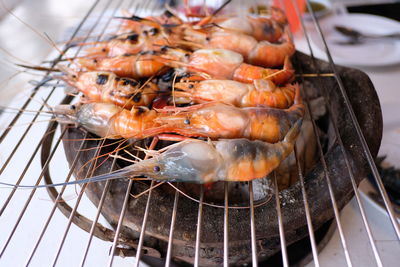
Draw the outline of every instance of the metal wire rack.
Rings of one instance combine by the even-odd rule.
[[[84,194],[87,185],[75,189],[77,193],[63,186],[58,192],[55,188],[49,188],[48,192],[53,202],[40,200],[48,198],[42,190],[33,189],[29,190],[1,188],[1,197],[0,222],[2,226],[0,254],[0,262],[11,262],[6,253],[11,250],[21,251],[21,259],[12,259],[26,266],[37,264],[59,265],[63,262],[91,266],[93,257],[100,257],[102,262],[110,266],[118,261],[118,265],[123,264],[116,255],[128,256],[133,253],[135,260],[131,261],[135,266],[139,266],[139,262],[144,256],[161,257],[160,251],[144,245],[154,192],[158,184],[152,181],[141,197],[145,199],[145,206],[138,238],[134,241],[122,233],[123,225],[135,181],[129,179],[117,224],[110,227],[101,214],[111,182],[106,182],[97,207],[81,210],[81,202],[89,203]],[[14,184],[40,184],[44,178],[47,183],[51,183],[50,177],[61,177],[68,181],[72,177],[78,154],[69,167],[66,162],[60,162],[54,159],[65,158],[61,144],[67,132],[67,127],[58,132],[57,123],[52,121],[47,128],[35,123],[47,105],[69,102],[73,99],[57,93],[57,83],[50,90],[42,90],[49,81],[47,72],[42,81],[34,87],[16,115],[8,119],[7,126],[0,136],[1,151],[4,159],[0,168],[1,179]],[[94,35],[100,40],[112,23],[112,16],[122,8],[130,9],[135,12],[142,9],[155,10],[161,7],[158,1],[125,1],[99,0],[94,3],[71,36],[71,40],[85,33],[84,41]],[[316,77],[322,80],[326,78],[334,79],[343,98],[345,107],[365,158],[376,181],[398,240],[400,236],[400,228],[365,139],[343,82],[333,61],[317,20],[312,13],[314,25],[325,45],[327,55],[331,72],[315,73]],[[383,266],[383,262],[376,244],[357,186],[359,179],[353,172],[353,166],[340,134],[340,130],[335,120],[331,119],[333,130],[341,152],[368,238],[371,250],[377,266]],[[343,205],[338,205],[331,175],[325,157],[325,152],[319,138],[316,122],[312,120],[313,127],[317,142],[319,159],[323,167],[334,216],[334,220],[337,226],[347,265],[352,266],[351,256],[339,213],[339,208]],[[295,149],[295,154],[309,238],[314,264],[319,267],[318,249],[314,232],[315,223],[312,216],[304,173]],[[253,182],[248,182],[248,220],[250,231],[252,265],[257,266],[260,258],[255,210],[262,205],[254,200]],[[223,214],[223,257],[220,263],[226,267],[230,262],[230,223],[235,215],[229,203],[228,185],[224,183]],[[204,189],[200,185],[196,223],[194,254],[194,265],[198,267],[202,257],[202,239],[205,208],[212,208],[204,199]],[[283,266],[290,266],[287,250],[285,230],[285,219],[281,212],[282,205],[276,177],[272,175],[274,189],[272,198],[277,216]],[[166,253],[162,263],[170,267],[174,256],[174,234],[177,223],[177,216],[181,199],[185,196],[183,191],[175,190],[173,196],[173,202]],[[31,228],[36,237],[36,243],[26,245],[18,230],[23,227]],[[318,62],[314,57],[304,22],[301,20],[301,29],[307,40],[313,64],[318,67]],[[88,232],[89,236],[81,232],[82,240],[69,240],[70,232],[79,230],[74,224]],[[81,51],[67,47],[61,52],[66,55],[73,53],[71,57],[77,57]],[[46,255],[45,260],[42,255],[43,247],[50,247],[56,250],[54,256]],[[16,199],[24,199],[25,202],[18,203],[19,209],[10,210],[9,205]],[[63,224],[65,230],[61,233],[52,231],[52,224]],[[310,77],[299,69],[299,78],[303,82]],[[94,247],[103,249],[103,256],[93,255]],[[39,205],[40,214],[32,214],[31,209],[35,205]],[[27,109],[38,111],[33,113],[33,118],[24,116]],[[63,54],[51,62],[54,67],[62,58]],[[305,94],[308,112],[312,113],[306,92]],[[94,14],[98,14],[93,22],[89,18]],[[79,151],[83,150],[84,142],[80,142]],[[327,105],[329,113],[333,114],[332,107]],[[299,9],[295,3],[295,11],[299,16]],[[23,129],[16,126],[20,124],[27,126]],[[61,214],[69,218],[65,226],[65,219]],[[68,194],[72,196],[73,200],[68,200]],[[110,164],[113,170],[115,160]],[[95,154],[99,154],[101,149],[97,149]],[[108,242],[113,242],[110,250]],[[179,185],[170,184],[176,189]],[[73,254],[64,253],[71,250]],[[310,3],[306,3],[311,11]],[[73,261],[71,257],[80,259]],[[75,251],[74,246],[80,248]],[[94,166],[88,170],[93,171]]]

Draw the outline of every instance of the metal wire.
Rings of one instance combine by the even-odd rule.
[[[364,226],[366,230],[369,240],[372,249],[378,266],[382,266],[382,262],[373,237],[362,202],[360,198],[356,182],[355,183],[354,175],[349,162],[337,125],[335,121],[331,120],[337,138],[340,146],[351,181],[352,185],[362,218]],[[307,32],[307,30],[304,24],[304,18],[300,14],[298,4],[295,0],[294,2],[294,6],[296,13],[300,19],[301,28],[306,39],[307,43],[313,62],[314,66],[316,66],[315,59]],[[313,248],[314,259],[319,266],[318,258],[317,260],[315,249]],[[312,10],[312,14],[314,23],[317,23],[314,12]],[[334,70],[334,64],[332,60],[330,60],[330,63]],[[335,71],[334,77],[341,79]],[[326,53],[330,53],[327,47],[325,41],[324,43],[327,49]],[[315,246],[315,241],[316,240],[312,241],[312,246]],[[332,113],[330,106],[328,105],[329,112]],[[311,110],[308,104],[308,110],[311,111]],[[310,4],[308,2],[308,8],[310,8]],[[323,37],[320,30],[320,34],[323,39]],[[302,174],[300,177],[303,180]],[[302,78],[304,83],[304,76],[303,78]],[[299,168],[299,174],[301,171]],[[305,208],[308,209],[308,206]],[[310,221],[308,224],[310,225]]]
[[[201,184],[200,187],[200,197],[198,213],[197,222],[196,236],[195,251],[195,257],[194,266],[197,267],[199,266],[200,251],[201,235],[201,230],[203,210],[204,190],[204,188]]]
[[[274,190],[276,206],[276,211],[277,213],[280,238],[281,249],[283,264],[284,267],[288,267],[289,265],[287,250],[286,245],[286,240],[284,231],[283,220],[281,211],[281,207],[279,195],[279,190],[277,180],[276,172],[274,171],[272,177],[273,175],[274,186]]]
[[[342,80],[338,74],[329,49],[324,36],[321,29],[318,21],[313,11],[310,13],[319,35],[324,45],[325,49],[326,56],[327,56],[331,67],[335,75],[335,78],[339,86],[340,91],[344,99],[344,102],[349,113],[351,118],[352,123],[355,129],[360,141],[362,146],[369,165],[373,174],[373,176],[378,186],[379,191],[382,197],[393,227],[396,233],[398,239],[400,240],[400,227],[398,222],[394,213],[393,207],[389,199],[381,178],[376,166],[373,158],[369,149],[366,141],[353,109],[347,94]],[[307,1],[307,9],[312,10],[310,1]]]
[[[227,182],[224,182],[224,207],[225,205],[224,212],[224,227],[223,232],[224,230],[223,252],[224,252],[223,261],[224,267],[228,267],[229,263],[229,235],[228,231],[229,227],[229,207],[228,209],[229,203],[228,190],[228,186]]]
[[[365,212],[361,199],[360,199],[358,190],[350,164],[347,155],[345,151],[344,146],[335,121],[331,120],[337,138],[342,152],[342,154],[345,160],[346,167],[348,170],[358,206],[362,217],[365,229],[366,229],[370,244],[372,248],[375,258],[377,262],[378,266],[382,266],[382,262],[373,237]],[[306,38],[307,43],[310,50],[311,56],[312,57],[314,66],[316,65],[315,60],[311,46],[306,27],[304,26],[304,22],[302,18],[301,23],[303,33]],[[298,5],[296,3],[295,9],[299,16],[299,12]],[[329,112],[332,113],[330,106],[328,105]],[[311,110],[308,105],[308,110],[312,111]],[[313,252],[315,258],[315,254],[314,250]],[[302,78],[302,79],[304,83],[304,78]],[[300,179],[303,179],[302,175]],[[311,116],[312,118],[312,113]]]
[[[166,267],[169,267],[171,263],[172,254],[173,240],[174,227],[175,225],[177,210],[179,197],[179,191],[176,190],[175,193],[173,208],[171,219],[170,231],[169,235],[167,252],[166,261]]]
[[[249,192],[250,212],[250,217],[251,237],[252,257],[252,263],[254,267],[258,266],[257,249],[256,241],[257,243],[256,235],[255,224],[254,205],[254,198],[253,187],[253,183],[251,180],[249,183]]]
[[[308,199],[304,183],[303,171],[302,171],[297,151],[297,146],[295,146],[294,151],[299,177],[301,188],[303,199],[306,217],[308,230],[311,246],[314,263],[316,267],[320,267],[319,263],[318,252],[315,238],[313,225],[311,217]]]

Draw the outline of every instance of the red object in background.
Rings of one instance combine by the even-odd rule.
[[[299,30],[300,26],[300,18],[297,14],[295,5],[297,6],[300,13],[300,15],[302,15],[305,9],[305,0],[273,0],[273,5],[278,7],[285,11],[289,22],[291,31],[294,33]],[[283,6],[280,4],[283,3]]]

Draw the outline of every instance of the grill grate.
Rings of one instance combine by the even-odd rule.
[[[82,255],[73,255],[81,258],[80,266],[87,264],[93,241],[93,236],[113,243],[109,253],[108,266],[112,266],[117,255],[128,255],[129,251],[122,245],[128,245],[136,250],[135,266],[139,266],[139,260],[145,255],[160,257],[160,253],[155,249],[145,246],[144,242],[154,188],[162,184],[152,181],[148,190],[141,197],[147,197],[139,238],[133,242],[121,232],[132,189],[135,181],[129,180],[115,232],[99,223],[101,213],[111,182],[106,182],[97,207],[92,213],[93,222],[78,212],[81,201],[85,201],[84,193],[87,185],[81,187],[72,207],[63,198],[66,188],[62,187],[59,192],[54,188],[47,189],[54,202],[49,211],[44,225],[39,226],[40,232],[23,265],[31,265],[41,243],[45,242],[45,233],[51,231],[50,223],[57,215],[57,208],[69,219],[64,231],[56,234],[61,236],[59,243],[51,242],[56,249],[55,255],[51,259],[51,265],[61,264],[61,256],[73,224],[77,225],[89,233]],[[26,177],[37,177],[36,186],[44,178],[47,183],[51,183],[49,165],[57,165],[55,158],[62,150],[60,143],[65,136],[67,128],[63,128],[60,134],[56,135],[57,122],[53,122],[41,132],[41,136],[31,155],[25,154],[26,162],[20,175],[14,173],[9,181],[15,184],[28,184]],[[316,73],[315,81],[320,89],[324,87],[322,80],[334,78],[342,95],[353,126],[379,189],[396,235],[399,240],[400,232],[398,223],[367,144],[347,95],[344,84],[335,66],[317,20],[312,13],[314,25],[324,43],[332,73]],[[129,8],[135,11],[142,9],[155,10],[160,7],[157,1],[99,1],[95,1],[72,35],[70,40],[76,38],[86,24],[90,24],[83,41],[87,40],[96,29],[99,34],[97,39],[102,38],[110,25],[112,16],[122,8]],[[33,189],[29,191],[12,189],[9,193],[6,189],[0,189],[8,194],[1,203],[0,216],[0,223],[4,220],[13,198],[21,192],[28,198],[18,213],[8,232],[2,231],[0,257],[0,263],[9,250],[18,250],[15,244],[19,241],[17,233],[22,219],[28,216],[30,204],[37,190]],[[53,95],[57,91],[56,85],[47,93],[34,116],[8,153],[0,171],[1,178],[11,175],[6,169],[14,168],[17,156],[30,141],[31,133],[38,130],[35,125],[43,109],[53,101]],[[330,119],[351,181],[355,197],[377,266],[383,266],[382,259],[377,247],[364,206],[359,194],[351,163],[340,135],[338,126],[334,119]],[[336,222],[347,265],[352,266],[349,248],[339,214],[339,209],[324,153],[315,120],[311,119],[320,161],[323,167]],[[306,189],[303,168],[300,163],[296,147],[295,155],[299,177],[314,264],[320,266],[309,200]],[[180,200],[184,194],[177,184],[169,184],[175,189],[171,216],[165,265],[170,267],[173,256],[174,234]],[[258,261],[255,208],[263,204],[254,201],[253,182],[249,182],[248,188],[249,196],[249,228],[250,228],[252,264],[256,267]],[[232,206],[229,205],[230,196],[226,182],[224,188],[223,221],[223,266],[229,266],[229,226]],[[286,246],[284,224],[276,176],[274,172],[273,179],[274,197],[279,229],[283,266],[290,266]],[[198,267],[201,257],[201,242],[204,207],[212,204],[205,202],[203,186],[199,186],[198,212],[194,254],[194,265]],[[10,121],[0,137],[0,144],[6,146],[14,136],[12,130],[25,116],[20,110]],[[42,87],[49,81],[47,72],[42,81],[37,84],[21,106],[21,110],[27,110],[41,94]],[[314,67],[319,68],[313,52],[304,22],[301,21],[301,29],[306,39]],[[79,152],[72,163],[70,171],[66,171],[65,182],[69,181],[79,156]],[[309,75],[299,70],[300,79],[304,85]],[[42,169],[34,169],[42,147],[41,161]],[[304,96],[307,111],[312,114],[307,92]],[[98,11],[99,17],[91,24],[88,18]],[[92,162],[86,177],[93,173],[96,162]],[[62,59],[63,55],[59,55],[50,66],[54,66]],[[61,101],[68,104],[73,97],[66,97]],[[104,23],[100,23],[110,10],[111,14]],[[79,47],[71,57],[77,57],[81,51]],[[158,140],[154,139],[149,148],[155,147]],[[61,53],[66,54],[71,50],[67,46]],[[334,114],[331,106],[327,105],[329,114]],[[110,171],[114,168],[116,160],[114,158]],[[84,142],[81,142],[79,151],[82,151]],[[295,3],[295,10],[299,15],[299,9]],[[94,153],[99,154],[100,148]],[[106,256],[109,251],[103,251]],[[307,7],[311,10],[310,2]],[[54,146],[51,140],[55,140]]]

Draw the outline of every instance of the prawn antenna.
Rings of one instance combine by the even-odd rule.
[[[122,169],[109,173],[100,175],[89,178],[67,182],[61,183],[57,183],[41,185],[20,185],[8,183],[0,182],[0,185],[7,187],[10,187],[22,189],[27,189],[46,188],[62,186],[73,185],[84,184],[88,183],[105,181],[109,180],[122,179],[120,178],[128,179],[130,178],[129,169]]]
[[[32,66],[21,64],[16,63],[15,65],[23,68],[29,69],[42,71],[57,72],[61,72],[61,70],[56,68],[52,68],[40,66]]]

